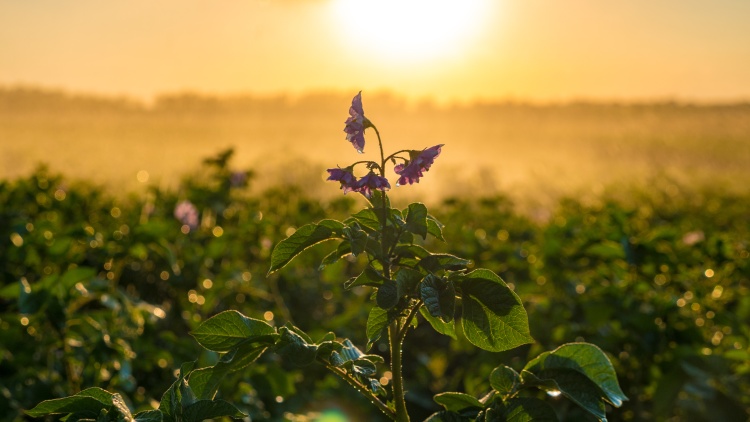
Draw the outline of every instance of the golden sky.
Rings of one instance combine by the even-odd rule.
[[[750,99],[750,0],[631,0],[623,1],[579,0],[390,0],[368,1],[344,0],[235,0],[217,1],[195,0],[63,1],[0,1],[0,86],[33,85],[81,92],[126,95],[147,99],[159,93],[187,90],[208,93],[252,93],[267,94],[319,91],[389,90],[416,99],[430,97],[440,100],[498,99],[565,100],[572,99],[617,100],[672,99],[704,101]]]

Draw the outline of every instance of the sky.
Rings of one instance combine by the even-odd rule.
[[[368,1],[344,0],[231,0],[212,2],[201,0],[130,0],[126,2],[30,0],[26,1],[0,0],[0,87],[34,86],[88,93],[129,96],[147,100],[166,92],[187,91],[222,94],[247,93],[265,95],[327,91],[387,90],[416,100],[430,98],[439,101],[503,100],[562,101],[567,100],[650,100],[729,101],[750,99],[750,0],[658,0],[599,1],[589,0],[390,0]]]

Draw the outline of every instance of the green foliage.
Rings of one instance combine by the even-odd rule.
[[[490,351],[502,351],[514,348],[533,341],[529,333],[528,322],[526,312],[518,296],[495,274],[488,270],[480,269],[474,271],[459,279],[461,289],[463,293],[463,303],[462,326],[468,340],[477,346]]]
[[[308,224],[301,227],[286,239],[278,243],[274,249],[271,258],[271,267],[268,274],[272,273],[283,267],[296,256],[306,249],[314,245],[323,241],[342,237],[343,233],[344,225],[338,221],[332,220],[323,220],[316,224]]]
[[[273,344],[273,339],[277,334],[275,329],[263,321],[248,318],[236,311],[225,311],[215,316],[204,322],[197,328],[190,333],[200,345],[212,351],[223,352],[227,352],[244,343],[251,342],[267,341]]]
[[[435,401],[445,407],[445,411],[434,417],[446,419],[446,413],[464,417],[470,415],[478,420],[542,420],[557,421],[558,419],[553,409],[547,404],[527,394],[528,389],[541,389],[553,396],[563,395],[599,420],[606,420],[605,407],[607,403],[619,407],[627,398],[620,390],[614,370],[609,360],[601,350],[593,345],[585,343],[569,343],[550,352],[546,352],[528,362],[520,375],[512,368],[502,365],[490,372],[489,382],[493,390],[480,401],[472,396],[462,393],[443,393],[435,396]]]
[[[747,322],[750,317],[747,196],[720,191],[700,192],[656,184],[646,189],[601,194],[591,202],[578,199],[561,201],[544,222],[527,218],[503,198],[453,199],[431,209],[445,226],[427,214],[425,239],[420,225],[408,224],[419,214],[418,207],[387,208],[389,232],[383,237],[397,254],[390,278],[371,257],[382,255],[378,226],[383,208],[378,205],[359,212],[351,196],[322,202],[290,187],[252,194],[219,181],[228,168],[207,162],[200,177],[188,178],[175,193],[154,189],[142,197],[115,197],[99,188],[76,184],[42,169],[24,179],[0,183],[0,373],[0,421],[16,421],[60,403],[85,403],[93,418],[118,418],[127,408],[136,420],[162,420],[162,412],[153,406],[176,385],[173,369],[197,358],[196,368],[183,372],[179,406],[169,408],[197,418],[208,400],[216,410],[229,403],[254,419],[282,420],[285,413],[307,413],[306,404],[333,399],[352,403],[362,420],[383,418],[355,388],[338,388],[337,379],[360,386],[385,401],[390,395],[382,384],[388,326],[422,300],[403,347],[408,405],[414,419],[440,413],[432,420],[587,420],[606,412],[609,420],[697,419],[747,420],[750,377]],[[325,217],[338,219],[344,227],[331,237],[339,243],[295,250],[271,277],[264,277],[272,260],[272,242]],[[189,198],[201,212],[201,226],[185,234],[172,214],[175,203]],[[429,398],[450,390],[476,398],[483,406],[452,413]],[[605,354],[584,353],[560,344],[573,340],[597,344]],[[377,291],[388,283],[391,308],[377,308]],[[500,353],[475,348],[472,340],[510,349]],[[110,399],[81,396],[91,385],[103,390]],[[602,356],[620,376],[613,388],[612,375]],[[626,394],[629,398],[617,412],[610,409]],[[213,351],[201,348],[200,336],[206,336]],[[225,324],[216,324],[211,318],[231,316]],[[450,312],[450,286],[454,286],[454,310]],[[317,264],[334,254],[319,272]],[[560,397],[549,397],[546,391],[561,391]]]
[[[549,373],[576,373],[575,376],[583,375],[601,390],[599,395],[612,405],[619,407],[627,399],[619,386],[615,371],[607,356],[595,345],[584,343],[571,343],[562,346],[550,352],[545,352],[526,364],[522,373],[532,373],[536,378],[544,380]],[[559,389],[565,394],[565,388]]]

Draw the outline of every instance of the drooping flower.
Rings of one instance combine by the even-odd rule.
[[[343,169],[339,168],[326,169],[330,176],[326,180],[333,181],[339,181],[343,190],[345,194],[351,191],[354,191],[357,187],[357,178],[353,175],[351,167]]]
[[[177,204],[174,210],[174,214],[175,218],[183,224],[187,226],[192,230],[197,229],[199,222],[199,217],[198,212],[195,206],[188,200],[184,200]]]
[[[235,188],[246,187],[248,180],[248,172],[244,171],[235,171],[230,174],[229,182],[231,187]]]
[[[364,115],[361,96],[361,90],[353,99],[349,111],[350,116],[345,122],[344,132],[346,133],[346,140],[352,143],[352,144],[359,153],[363,153],[364,145],[365,147],[364,130],[371,124]]]
[[[403,164],[400,164],[394,167],[394,171],[401,176],[398,180],[396,185],[399,186],[407,184],[419,183],[419,178],[423,176],[423,173],[429,170],[435,159],[440,154],[443,144],[441,144],[422,150],[424,151],[410,151],[410,160]]]
[[[358,181],[354,190],[361,193],[368,198],[370,198],[372,194],[372,190],[376,190],[375,189],[383,191],[390,189],[390,184],[387,179],[378,175],[371,171],[370,173],[363,177]]]

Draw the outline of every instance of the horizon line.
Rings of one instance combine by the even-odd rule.
[[[509,95],[492,97],[475,97],[467,99],[456,99],[440,100],[433,96],[421,96],[414,98],[390,88],[379,88],[369,90],[371,97],[390,98],[400,101],[407,106],[434,106],[442,108],[483,105],[518,105],[539,106],[590,105],[654,105],[713,106],[746,105],[750,104],[750,96],[731,98],[696,98],[676,95],[626,98],[614,96],[604,97],[581,94],[565,98],[555,97],[544,98]],[[160,100],[178,97],[192,97],[201,99],[220,100],[252,99],[265,100],[284,100],[291,103],[317,96],[350,96],[352,92],[359,91],[341,88],[319,88],[270,92],[247,90],[221,91],[211,91],[192,88],[159,91],[150,95],[142,95],[132,92],[90,90],[21,82],[22,83],[0,83],[0,92],[25,91],[57,95],[73,98],[94,99],[106,101],[122,101],[147,108],[155,106]]]

